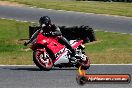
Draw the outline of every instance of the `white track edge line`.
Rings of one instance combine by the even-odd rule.
[[[14,20],[20,22],[25,22],[26,23],[31,21],[22,20],[24,21],[21,20],[19,20],[8,18],[10,19],[6,18],[0,18],[1,19]],[[108,31],[98,30],[94,30],[96,31],[100,31],[107,32],[116,33],[125,34],[123,35],[127,34],[132,35],[132,34],[126,33],[114,32]],[[35,22],[30,22],[33,23],[37,23]]]
[[[91,65],[96,66],[97,65],[97,66],[101,65],[99,66],[103,65],[107,66],[106,65],[110,66],[114,65],[113,66],[117,65],[118,66],[122,65],[125,66],[132,65],[132,64],[91,64]],[[37,66],[35,65],[0,65],[1,67],[4,66],[27,66],[25,67],[33,66]]]
[[[0,67],[5,66],[10,66],[14,67],[15,66],[20,67],[18,66],[22,67],[20,66],[25,67],[35,66],[37,65],[0,65]]]
[[[32,21],[33,22],[25,20],[19,20],[11,18],[5,18],[3,17],[1,18],[0,19],[9,20],[20,22],[25,22],[26,23],[28,22],[33,23],[37,23]]]
[[[132,64],[90,64],[93,65],[132,65]]]
[[[92,15],[105,16],[110,16],[118,18],[120,17],[123,18],[128,18],[126,19],[132,18],[132,17],[122,16],[117,15],[103,14],[96,13],[92,13],[88,12],[90,13],[84,12],[71,11],[73,10],[70,11],[66,10],[60,10],[62,9],[58,10],[54,9],[43,8],[36,6],[25,5],[29,8],[34,9],[34,8],[37,9],[44,10],[42,9],[46,10],[45,9],[50,11],[50,10],[64,12],[74,12],[80,14],[86,14],[90,15],[94,14]],[[18,7],[16,6],[10,6],[13,7]],[[22,8],[21,6],[20,8]]]
[[[46,10],[45,9],[50,11],[50,10],[63,12],[74,12],[80,14],[86,14],[90,15],[94,14],[92,15],[105,16],[110,16],[118,18],[120,17],[125,18],[129,19],[127,18],[132,18],[132,17],[122,16],[116,15],[104,14],[100,14],[92,13],[80,12],[73,11],[61,10],[50,9],[44,8],[40,8],[36,6],[31,6],[28,8],[32,8],[33,10],[33,8],[42,10],[42,9]]]

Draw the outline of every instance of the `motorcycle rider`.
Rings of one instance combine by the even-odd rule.
[[[75,61],[76,63],[76,57],[75,59],[76,52],[72,47],[69,42],[65,37],[63,37],[61,32],[59,28],[60,27],[58,27],[55,25],[51,23],[51,19],[47,16],[43,16],[39,19],[40,29],[41,30],[37,30],[32,36],[29,41],[24,43],[25,46],[33,41],[40,32],[46,36],[57,36],[59,40],[60,43],[64,45],[72,52],[71,55],[71,60]]]

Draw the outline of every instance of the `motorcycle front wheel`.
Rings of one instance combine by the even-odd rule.
[[[38,51],[34,51],[33,54],[33,60],[36,65],[37,66],[42,70],[48,71],[52,69],[53,65],[52,59],[50,57],[46,52]]]

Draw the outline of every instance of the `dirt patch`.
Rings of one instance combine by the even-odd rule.
[[[95,41],[88,43],[84,44],[86,45],[91,45],[99,43],[103,41],[104,40],[97,40],[99,41]]]
[[[3,6],[16,6],[20,7],[25,6],[24,4],[20,4],[16,2],[3,1],[0,1],[0,5]]]

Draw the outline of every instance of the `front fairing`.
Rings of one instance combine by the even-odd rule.
[[[31,43],[31,47],[29,47],[33,50],[37,50],[35,49],[43,47],[43,45],[47,43],[45,39],[48,39],[40,33],[36,36],[36,37]]]
[[[47,41],[45,40],[49,39],[41,34],[43,33],[39,33],[36,40],[36,43],[44,45]]]
[[[38,37],[37,35],[36,43],[40,45],[44,45],[50,49],[51,49],[54,54],[55,54],[61,50],[63,47],[64,49],[64,45],[61,45],[55,37],[51,37],[43,36],[43,34],[39,33]]]

